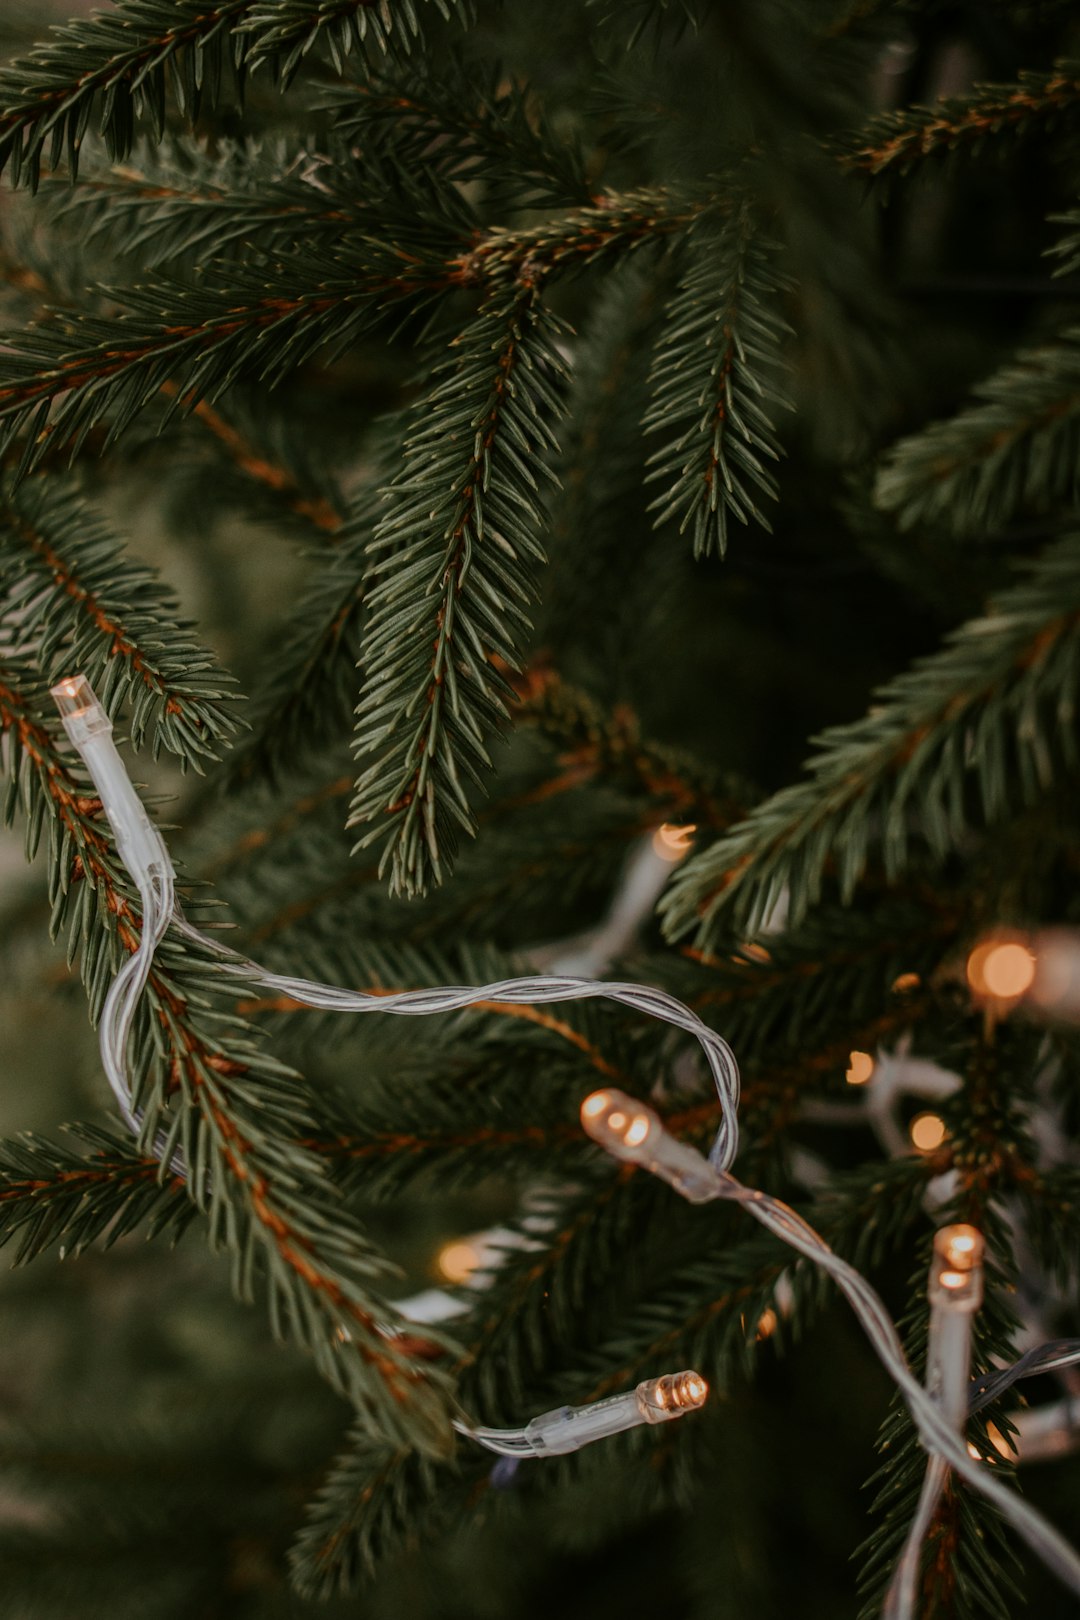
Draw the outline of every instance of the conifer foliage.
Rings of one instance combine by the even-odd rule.
[[[157,953],[130,1042],[141,1136],[112,1116],[90,1026],[141,935],[140,901],[47,692],[65,674],[90,677],[177,861],[186,912],[277,970],[385,992],[580,967],[674,992],[733,1044],[743,1071],[739,1174],[791,1202],[884,1292],[923,1371],[931,1229],[949,1219],[978,1224],[991,1255],[973,1371],[1014,1361],[1028,1342],[1078,1333],[1077,1036],[973,998],[964,961],[988,931],[1080,927],[1076,791],[1080,650],[1077,35],[1069,6],[900,4],[383,0],[128,0],[72,18],[29,0],[0,18],[0,718],[6,814],[33,865],[0,896],[0,1240],[17,1269],[0,1290],[0,1588],[18,1618],[521,1615],[876,1617],[916,1506],[925,1459],[912,1423],[828,1286],[728,1205],[693,1209],[652,1178],[602,1159],[579,1129],[579,1103],[600,1083],[649,1097],[674,1134],[707,1148],[718,1114],[703,1066],[668,1030],[608,1002],[480,1006],[427,1020],[314,1013],[241,977],[174,925]],[[936,1508],[919,1577],[919,1614],[939,1620],[1069,1614],[1072,1602],[969,1489],[951,1482]],[[618,1435],[575,1456],[496,1467],[453,1421],[514,1426],[693,1364],[714,1392],[692,1421]],[[1013,1390],[972,1419],[971,1446],[1078,1540],[1075,1457],[1029,1469]],[[659,828],[664,894],[629,926],[641,858]],[[908,1133],[921,1073],[941,1125],[929,1148]]]

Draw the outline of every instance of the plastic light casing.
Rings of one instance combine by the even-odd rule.
[[[80,755],[92,779],[113,832],[121,860],[140,888],[147,882],[155,868],[164,872],[172,867],[165,843],[149,818],[112,739],[112,724],[85,676],[80,675],[63,680],[51,689],[65,732]]]
[[[962,1223],[942,1228],[935,1234],[929,1288],[930,1306],[970,1315],[980,1307],[983,1297],[983,1263],[985,1243],[981,1233],[974,1227]]]
[[[587,1097],[581,1107],[581,1119],[585,1131],[615,1158],[642,1166],[669,1183],[688,1201],[698,1203],[710,1201],[720,1196],[719,1176],[706,1158],[695,1149],[670,1135],[657,1114],[643,1103],[614,1088],[606,1088]]]
[[[699,1373],[688,1370],[643,1382],[633,1391],[582,1407],[564,1407],[538,1416],[525,1427],[524,1434],[536,1456],[545,1456],[566,1454],[618,1432],[644,1424],[653,1425],[670,1421],[700,1408],[707,1398],[708,1386]]]
[[[928,1291],[931,1308],[927,1364],[927,1391],[951,1426],[961,1435],[966,1425],[969,1389],[972,1321],[983,1299],[983,1261],[986,1247],[981,1233],[970,1225],[958,1224],[941,1228],[935,1235]]]

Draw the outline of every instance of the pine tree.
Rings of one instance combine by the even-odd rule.
[[[482,1006],[429,1019],[341,1018],[236,983],[211,951],[173,928],[156,956],[132,1042],[140,1100],[204,1172],[186,1177],[110,1111],[92,1026],[141,929],[140,902],[48,692],[76,671],[92,680],[178,863],[187,911],[278,971],[371,989],[484,983],[553,965],[596,943],[634,854],[663,828],[665,893],[603,971],[675,993],[732,1044],[742,1069],[740,1178],[789,1200],[881,1289],[923,1371],[931,1233],[944,1219],[976,1223],[991,1255],[972,1370],[1013,1362],[1032,1340],[1078,1332],[1077,1035],[977,998],[964,972],[971,949],[994,931],[1077,925],[1080,385],[1077,25],[1069,5],[558,0],[541,8],[465,0],[121,0],[47,32],[41,5],[0,17],[0,705],[7,812],[33,865],[5,885],[0,1238],[16,1268],[0,1292],[0,1582],[12,1620],[138,1616],[686,1616],[877,1616],[926,1467],[914,1425],[833,1288],[727,1204],[695,1208],[589,1145],[577,1107],[599,1083],[649,1097],[675,1135],[707,1147],[719,1114],[703,1067],[671,1030],[609,1002]],[[944,1620],[1074,1613],[1068,1595],[973,1490],[951,1479],[934,1514],[919,1582],[919,1614]],[[452,1415],[508,1426],[687,1365],[701,1369],[714,1395],[695,1419],[509,1470],[450,1429]],[[974,1451],[1077,1540],[1076,1460],[1017,1469],[1014,1389],[971,1419]],[[918,1059],[951,1076],[928,1139],[907,1133],[920,1101],[903,1090],[889,1119],[861,1104],[871,1059],[877,1076]],[[455,1307],[445,1323],[414,1322],[406,1299],[438,1282]],[[468,1280],[452,1280],[448,1240],[491,1230]]]

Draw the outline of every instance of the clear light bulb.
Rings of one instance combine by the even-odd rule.
[[[718,1175],[706,1158],[695,1149],[671,1136],[653,1109],[614,1088],[606,1088],[587,1097],[581,1107],[581,1121],[586,1132],[613,1156],[623,1161],[638,1164],[665,1180],[690,1202],[706,1202],[721,1196]]]
[[[671,1421],[702,1407],[707,1399],[708,1387],[706,1380],[695,1371],[686,1370],[642,1382],[632,1391],[581,1407],[564,1407],[541,1415],[531,1421],[523,1431],[533,1455],[544,1456],[566,1454],[615,1433],[644,1424],[654,1425]]]
[[[986,1241],[977,1229],[967,1224],[954,1224],[940,1229],[935,1235],[929,1285],[930,1305],[953,1311],[975,1312],[981,1304],[983,1295],[983,1261]]]
[[[80,755],[90,775],[116,839],[117,848],[124,865],[141,888],[154,871],[171,871],[171,862],[163,840],[149,818],[112,739],[112,724],[85,675],[66,678],[50,689],[66,733]]]

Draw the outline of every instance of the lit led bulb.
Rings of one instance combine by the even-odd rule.
[[[640,1165],[665,1180],[691,1202],[705,1202],[721,1196],[717,1173],[697,1150],[671,1136],[653,1110],[619,1090],[608,1088],[591,1094],[581,1105],[581,1121],[587,1133],[615,1158]]]
[[[140,886],[156,868],[163,873],[172,867],[163,839],[150,820],[112,739],[112,724],[84,675],[64,679],[51,689],[66,734],[86,765],[114,834],[121,860]]]
[[[704,1406],[708,1393],[707,1381],[695,1371],[687,1370],[642,1382],[632,1391],[583,1407],[564,1407],[534,1418],[523,1431],[533,1455],[542,1456],[565,1454],[613,1434],[644,1424],[654,1425],[671,1421]]]
[[[983,941],[972,950],[967,963],[968,982],[976,996],[1004,1007],[1021,999],[1031,988],[1036,975],[1036,960],[1025,938],[997,934]]]
[[[981,1233],[974,1227],[966,1224],[956,1224],[939,1229],[935,1236],[929,1287],[931,1303],[949,1309],[971,1312],[977,1310],[983,1298],[983,1262],[985,1242]]]

